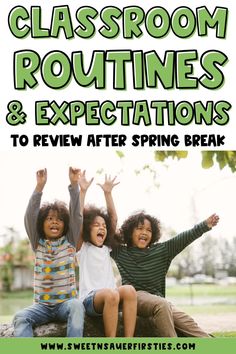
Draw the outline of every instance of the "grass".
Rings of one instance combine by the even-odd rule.
[[[172,287],[167,288],[167,297],[175,304],[180,308],[187,313],[192,316],[199,314],[203,314],[214,315],[217,322],[217,315],[228,314],[226,313],[235,314],[236,319],[236,285],[224,286],[213,284],[205,285],[207,284],[194,284],[192,285],[179,285]],[[218,332],[212,333],[215,337],[220,338],[231,337],[236,337],[236,331],[222,332]],[[193,303],[196,302],[195,305],[186,305],[187,301],[184,301],[189,299],[192,298]],[[199,299],[201,304],[201,298],[208,304],[202,304],[197,305]],[[223,303],[220,303],[222,298],[225,299]],[[217,298],[219,298],[219,304],[218,302]],[[179,301],[181,305],[178,304]]]
[[[235,313],[235,317],[236,315],[236,305],[227,305],[223,304],[223,305],[214,304],[212,305],[189,305],[181,306],[181,310],[182,308],[183,310],[191,315],[203,313],[206,314],[212,314],[214,315],[226,313]]]
[[[208,285],[204,284],[194,284],[192,285],[179,285],[172,287],[167,287],[167,296],[174,297],[179,297],[190,296],[192,291],[195,296],[219,296],[232,297],[236,297],[236,285],[224,286],[213,284]],[[4,292],[0,293],[0,298],[15,299],[25,299],[27,298],[32,299],[33,295],[33,289],[28,289],[30,290],[17,291],[5,293]]]
[[[213,335],[218,338],[225,338],[225,337],[229,338],[236,337],[236,331],[232,331],[230,332],[214,332]]]
[[[173,297],[177,297],[190,296],[192,291],[195,297],[196,296],[216,296],[235,297],[236,295],[236,285],[224,286],[217,285],[213,284],[208,285],[204,284],[194,284],[190,285],[179,285],[172,287],[168,287],[167,290],[167,296]]]
[[[0,323],[4,324],[5,323],[11,323],[13,316],[12,315],[10,316],[1,316],[0,314]]]
[[[31,289],[27,290],[18,291],[6,292],[1,292],[0,295],[0,299],[33,299],[33,290]]]
[[[33,292],[30,288],[29,290],[19,291],[10,292],[6,293],[7,292],[1,292],[0,295],[0,323],[10,323],[15,313],[19,310],[32,304],[33,302]]]

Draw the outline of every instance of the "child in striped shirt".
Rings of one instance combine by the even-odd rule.
[[[82,337],[83,333],[84,315],[84,308],[82,302],[76,298],[77,294],[75,276],[75,262],[76,248],[79,238],[79,233],[82,223],[82,216],[80,212],[80,207],[79,188],[78,184],[80,177],[80,169],[74,169],[70,167],[69,171],[70,187],[69,185],[70,201],[70,206],[69,211],[64,203],[59,201],[45,204],[40,207],[42,193],[47,180],[47,169],[37,171],[36,176],[37,182],[35,190],[29,201],[25,216],[25,227],[35,255],[34,280],[34,304],[26,309],[20,311],[15,315],[14,322],[14,333],[16,337],[33,337],[33,327],[55,321],[63,322],[67,321],[67,337]]]
[[[214,214],[209,217],[204,221],[195,226],[192,230],[186,231],[167,241],[162,243],[158,242],[160,238],[160,223],[156,218],[142,212],[131,216],[125,221],[121,227],[121,234],[125,243],[114,248],[111,254],[117,265],[120,272],[123,284],[133,285],[137,292],[137,313],[139,316],[152,318],[157,337],[176,337],[177,335],[187,337],[210,337],[207,333],[198,326],[196,322],[192,318],[182,311],[178,309],[165,299],[165,288],[166,274],[173,258],[183,250],[187,246],[204,233],[208,231],[218,223],[219,217]]]

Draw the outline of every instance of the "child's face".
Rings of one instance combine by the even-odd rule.
[[[132,246],[142,249],[147,248],[150,243],[152,236],[152,229],[150,221],[146,219],[144,219],[144,223],[139,223],[137,227],[134,228],[132,235]]]
[[[90,227],[90,239],[91,243],[98,247],[101,247],[103,244],[107,236],[107,230],[105,220],[100,216],[96,216],[92,223]]]
[[[44,227],[44,232],[46,239],[56,239],[60,238],[63,234],[64,228],[64,222],[59,216],[57,211],[51,210],[50,210],[45,220],[44,219],[43,229]]]

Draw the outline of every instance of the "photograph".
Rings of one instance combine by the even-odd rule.
[[[186,353],[233,353],[236,342],[236,236],[234,225],[234,202],[236,198],[236,130],[234,98],[235,69],[234,22],[235,2],[227,0],[222,4],[215,1],[186,1],[142,0],[99,1],[21,1],[11,0],[1,5],[0,28],[2,37],[0,74],[3,79],[0,107],[0,154],[1,174],[0,193],[2,203],[0,225],[0,345],[4,352],[35,353],[63,350],[90,352],[149,352],[162,351]]]

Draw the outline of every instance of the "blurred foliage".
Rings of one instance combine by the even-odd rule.
[[[202,153],[202,167],[205,168],[209,168],[213,166],[215,161],[218,163],[220,169],[222,169],[227,166],[231,169],[232,173],[236,171],[236,151],[205,151],[203,152]]]
[[[14,256],[13,242],[11,239],[4,247],[0,249],[0,253],[2,260],[2,264],[0,268],[0,278],[2,282],[2,286],[3,290],[7,292],[11,291],[11,287],[13,282],[13,254]]]
[[[222,169],[226,167],[227,166],[231,169],[232,173],[236,171],[236,151],[203,151],[201,152],[202,156],[202,166],[205,170],[212,167],[216,164],[218,164],[219,168]],[[164,162],[167,158],[177,159],[179,160],[183,158],[187,158],[188,156],[188,151],[155,151],[155,160],[157,161]]]
[[[99,169],[96,171],[96,174],[100,175],[105,173],[103,168]]]
[[[14,263],[20,264],[26,267],[31,268],[33,265],[33,261],[34,255],[30,245],[30,243],[28,239],[22,239],[18,241],[15,246]]]
[[[144,171],[148,171],[152,177],[153,183],[154,186],[158,188],[159,188],[159,183],[157,181],[157,177],[158,175],[156,169],[152,168],[149,164],[147,164],[143,166],[142,169],[137,169],[135,170],[135,174],[138,175],[142,173]]]
[[[116,150],[118,151],[116,151],[117,156],[121,159],[124,158],[125,154],[121,151]]]
[[[233,239],[218,239],[210,235],[206,236],[208,237],[202,239],[197,245],[193,244],[190,245],[186,248],[179,254],[175,258],[172,262],[168,274],[170,276],[176,277],[178,279],[185,277],[194,276],[195,274],[202,273],[206,275],[214,277],[219,270],[227,272],[228,276],[236,277],[236,236],[233,237]]]
[[[171,157],[173,159],[177,158],[178,160],[184,158],[186,158],[188,155],[188,151],[155,151],[155,160],[157,161],[164,162],[167,158]]]
[[[33,267],[33,253],[29,244],[28,239],[21,239],[17,231],[13,227],[8,227],[3,235],[1,235],[4,241],[3,247],[0,247],[0,279],[2,283],[3,290],[7,292],[11,291],[12,285],[13,284],[14,270],[15,265],[19,265],[27,267]]]

